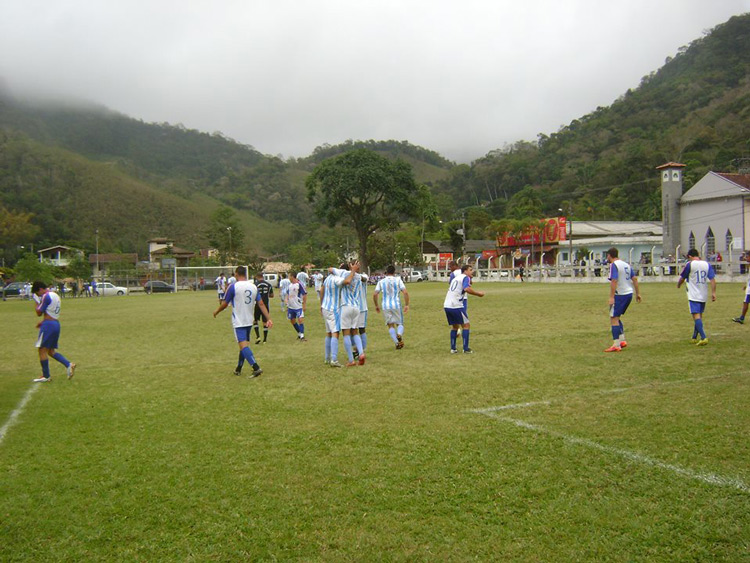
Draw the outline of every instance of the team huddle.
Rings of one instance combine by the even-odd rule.
[[[334,368],[361,366],[366,363],[368,310],[367,289],[368,275],[360,271],[360,262],[356,261],[329,268],[327,277],[317,272],[312,277],[325,329],[324,363]],[[214,317],[230,306],[232,310],[232,324],[239,349],[238,362],[233,374],[241,375],[245,362],[252,366],[252,378],[264,373],[249,346],[254,331],[256,344],[266,344],[272,324],[269,299],[274,297],[273,286],[259,273],[250,280],[246,266],[239,266],[231,278],[225,279],[223,274],[216,280],[220,306],[213,313]],[[68,379],[73,377],[77,366],[57,351],[59,342],[61,301],[59,296],[42,282],[36,281],[31,288],[37,316],[42,317],[36,344],[43,375],[33,381],[41,383],[51,381],[49,357],[65,366]],[[444,310],[450,331],[450,354],[459,354],[457,336],[461,335],[463,353],[472,355],[468,309],[468,295],[483,297],[485,293],[472,289],[473,268],[468,265],[460,266],[452,260],[450,267],[449,285],[444,302]],[[636,274],[628,263],[619,259],[617,248],[607,250],[610,288],[609,294],[610,322],[613,343],[605,352],[620,352],[628,346],[621,319],[635,296],[636,302],[641,302],[640,288]],[[677,288],[686,284],[690,312],[694,321],[692,342],[699,346],[706,346],[709,341],[702,321],[707,299],[716,300],[715,270],[708,262],[701,260],[696,249],[692,249],[687,254],[688,260],[679,277]],[[409,311],[410,296],[392,264],[375,287],[372,297],[376,312],[382,313],[390,336],[397,351],[404,347],[404,315]],[[309,276],[305,271],[284,276],[279,285],[282,306],[300,342],[306,342],[305,329]],[[749,280],[741,316],[732,320],[742,325],[750,302],[750,284]],[[339,362],[340,339],[344,341],[345,364]]]

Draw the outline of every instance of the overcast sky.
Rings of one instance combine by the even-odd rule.
[[[84,98],[146,122],[168,122],[208,132],[219,131],[264,153],[306,157],[321,143],[337,144],[348,139],[403,139],[436,151],[455,161],[468,162],[516,140],[534,140],[539,132],[547,134],[601,106],[608,105],[688,43],[734,15],[750,12],[750,0],[155,0],[0,0],[0,76],[12,90]]]

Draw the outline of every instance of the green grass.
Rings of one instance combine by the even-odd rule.
[[[448,332],[442,310],[444,284],[410,284],[413,307],[406,318],[406,348],[396,352],[378,315],[370,313],[368,362],[364,367],[336,370],[323,366],[322,326],[311,295],[306,344],[297,342],[275,299],[272,308],[275,324],[266,346],[252,346],[265,373],[258,379],[231,376],[237,355],[228,312],[213,320],[214,292],[64,301],[60,350],[80,366],[74,381],[67,382],[62,367],[52,361],[53,381],[36,390],[0,444],[0,561],[300,560],[319,561],[417,560],[620,561],[748,560],[750,556],[750,432],[747,327],[732,323],[744,297],[741,284],[719,286],[719,300],[707,306],[706,325],[711,344],[703,349],[689,344],[692,327],[685,296],[672,285],[643,284],[644,303],[632,306],[624,319],[630,347],[619,355],[601,352],[610,344],[605,285],[478,284],[488,296],[470,300],[473,356],[448,355]],[[4,425],[40,373],[34,347],[36,319],[28,302],[0,303],[4,332],[0,370],[0,425]],[[515,409],[484,410],[528,403]]]

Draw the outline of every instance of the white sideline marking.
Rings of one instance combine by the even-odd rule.
[[[630,392],[628,391],[661,386],[674,385],[678,385],[716,379],[731,377],[723,374],[718,375],[690,378],[680,380],[660,382],[656,381],[629,387],[617,388],[602,390],[593,390],[586,394],[594,394],[603,395]],[[487,414],[498,411],[525,408],[537,406],[548,406],[554,403],[559,403],[572,398],[580,398],[585,396],[585,394],[575,394],[554,399],[489,407],[475,409],[471,409],[467,412],[483,414]]]
[[[486,416],[505,422],[511,423],[522,428],[564,440],[566,442],[577,445],[581,445],[610,454],[619,456],[635,462],[670,471],[682,476],[709,484],[735,488],[747,493],[750,492],[750,486],[738,478],[729,478],[713,473],[702,473],[676,465],[666,463],[638,453],[608,446],[590,440],[569,435],[520,420],[513,419],[496,415],[491,412],[481,412]]]
[[[7,421],[0,429],[0,443],[1,445],[10,427],[14,425],[24,408],[31,398],[31,397],[42,384],[35,384],[30,387],[14,411],[10,415]]]

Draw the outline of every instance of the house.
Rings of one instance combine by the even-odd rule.
[[[174,241],[171,239],[161,237],[148,240],[149,250],[149,261],[151,268],[170,268],[175,266],[184,267],[189,265],[189,261],[196,256],[195,252],[174,246]]]
[[[653,221],[576,221],[568,223],[572,231],[572,237],[569,232],[567,242],[560,242],[557,249],[560,264],[570,263],[571,249],[574,260],[584,255],[586,260],[598,260],[602,262],[606,261],[606,253],[608,249],[614,247],[618,249],[620,258],[632,264],[640,262],[653,263],[658,262],[662,255],[663,229],[661,222]]]
[[[78,249],[73,248],[62,245],[55,246],[39,250],[38,253],[40,262],[45,261],[50,263],[58,267],[66,267],[74,257],[83,255],[83,251]]]

